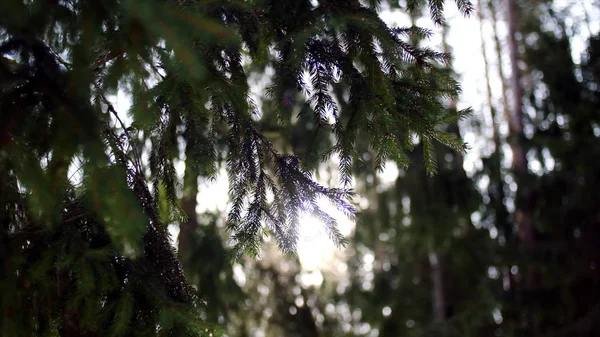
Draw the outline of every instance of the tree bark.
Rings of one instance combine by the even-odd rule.
[[[526,244],[530,243],[534,240],[533,233],[532,213],[530,208],[531,190],[528,177],[528,163],[524,144],[525,140],[525,136],[523,132],[523,118],[521,76],[519,64],[518,46],[516,36],[518,27],[517,22],[517,15],[514,0],[505,0],[507,14],[508,30],[508,39],[509,53],[512,73],[511,78],[512,106],[512,112],[510,116],[509,135],[509,141],[513,155],[512,166],[518,186],[515,215],[515,220],[518,226],[518,236],[521,243]]]
[[[516,196],[514,220],[518,229],[517,235],[522,256],[529,257],[534,238],[533,218],[532,209],[532,188],[528,172],[528,163],[526,155],[526,138],[523,132],[523,119],[521,74],[519,66],[519,55],[517,37],[518,27],[517,8],[514,0],[505,0],[506,18],[508,29],[508,45],[511,68],[511,77],[512,109],[509,121],[509,144],[513,153],[512,164],[513,173],[518,187]],[[532,265],[523,267],[525,284],[520,288],[526,293],[530,293],[535,287],[535,271]],[[523,316],[525,320],[525,324],[532,335],[537,335],[537,325],[533,316],[526,311]]]
[[[440,322],[444,321],[446,318],[446,309],[445,296],[443,286],[443,274],[442,265],[436,252],[429,252],[429,262],[431,270],[430,275],[432,282],[432,300],[434,317],[435,321]]]

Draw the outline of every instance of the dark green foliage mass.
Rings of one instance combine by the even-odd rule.
[[[598,32],[588,37],[579,64],[575,62],[571,34],[567,29],[569,13],[553,11],[550,3],[542,2],[535,7],[523,6],[520,30],[526,37],[536,38],[534,43],[523,42],[524,47],[523,59],[526,63],[528,74],[539,79],[527,88],[523,102],[535,112],[528,121],[534,131],[526,143],[531,156],[541,162],[543,173],[529,176],[534,183],[532,203],[535,210],[535,243],[523,250],[517,260],[524,268],[523,274],[529,272],[535,275],[533,284],[519,286],[514,294],[512,305],[525,306],[533,318],[524,326],[513,327],[517,332],[530,331],[536,335],[591,336],[598,333],[600,318],[600,294],[597,290],[600,280],[597,264],[600,258],[599,199],[592,196],[600,183],[599,151],[597,145],[600,133],[598,127],[600,121],[598,93],[600,82],[599,60],[600,48]],[[506,307],[517,315],[522,314],[521,310],[507,303]],[[549,29],[541,23],[546,18],[553,23],[554,29]],[[551,166],[546,164],[548,156],[553,159]]]
[[[434,65],[446,61],[449,55],[413,46],[405,40],[413,34],[428,34],[416,28],[388,28],[377,16],[377,0],[368,7],[356,1],[164,1],[8,0],[0,2],[0,280],[1,298],[0,334],[8,336],[184,336],[216,333],[212,325],[201,320],[202,302],[187,282],[168,237],[167,223],[185,219],[177,195],[179,187],[174,164],[180,157],[178,141],[185,138],[187,163],[208,177],[224,162],[228,171],[232,204],[227,223],[235,243],[234,254],[256,253],[265,231],[273,235],[283,250],[294,251],[297,239],[296,225],[300,212],[311,212],[323,219],[334,242],[344,243],[331,217],[317,207],[317,200],[324,197],[351,217],[354,208],[348,203],[349,189],[323,187],[313,180],[311,171],[321,159],[338,154],[343,178],[348,183],[357,156],[356,141],[359,137],[375,152],[377,169],[388,160],[408,165],[407,148],[414,133],[423,138],[429,172],[435,171],[432,141],[438,141],[462,152],[463,144],[435,127],[464,114],[444,110],[437,97],[458,95],[458,84]],[[299,95],[308,103],[297,118],[312,120],[314,132],[333,136],[333,145],[312,154],[313,160],[303,164],[294,153],[280,148],[265,135],[259,120],[262,115],[250,97],[245,62],[251,63],[250,71],[263,71],[268,66],[275,69],[272,86],[265,93],[271,100],[277,122],[292,129]],[[130,124],[123,121],[107,97],[121,90],[131,95]],[[443,0],[428,1],[434,21],[441,23]],[[472,11],[468,1],[455,1],[465,15]]]

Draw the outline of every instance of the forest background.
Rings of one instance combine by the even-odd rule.
[[[2,198],[0,334],[8,336],[193,335],[262,336],[595,336],[600,329],[600,199],[595,196],[600,180],[600,3],[593,0],[477,0],[469,8],[464,0],[447,4],[443,17],[437,1],[365,2],[361,13],[355,1],[306,1],[301,9],[258,1],[210,3],[179,2],[211,18],[203,21],[165,6],[166,20],[157,20],[163,13],[140,1],[110,1],[96,8],[84,1],[14,2],[1,4],[1,34]],[[343,113],[361,102],[358,96],[384,110],[388,92],[373,90],[370,96],[360,96],[360,83],[319,66],[328,62],[311,36],[354,23],[356,31],[372,29],[381,41],[365,47],[362,34],[356,33],[358,78],[386,82],[391,73],[385,41],[374,22],[374,11],[388,27],[426,27],[397,32],[418,51],[405,57],[401,73],[418,89],[403,92],[410,99],[393,98],[401,108],[424,118],[412,125],[371,117],[361,120],[372,128],[353,132]],[[349,17],[324,16],[327,28],[314,34],[301,16],[295,28],[290,15],[327,8],[348,8]],[[307,69],[295,70],[286,30],[309,33],[293,36],[309,49]],[[238,32],[246,46],[237,54],[228,27],[262,14],[267,24]],[[105,40],[93,38],[94,28],[68,21],[82,13],[101,13],[103,24],[121,29],[102,28]],[[388,123],[403,135],[404,156],[394,154],[380,134]],[[112,44],[125,27],[141,37],[117,48]],[[194,111],[195,103],[203,106],[199,119],[170,113],[177,109]],[[106,111],[105,119],[86,116],[81,99],[92,102],[91,114]],[[208,88],[209,98],[191,94],[195,80]],[[89,82],[89,93],[73,80],[61,80],[65,72]],[[95,148],[95,136],[77,133],[80,128],[97,131],[105,147]],[[261,213],[252,207],[269,203],[281,210]],[[188,40],[211,41],[192,51],[187,51]],[[113,8],[131,6],[123,17],[112,18]],[[51,47],[52,53],[36,50],[37,37]],[[90,165],[108,152],[106,169]],[[215,62],[214,69],[199,63],[193,53]],[[254,112],[245,120],[233,101]],[[41,85],[54,78],[61,94]],[[146,36],[152,25],[164,41]],[[287,153],[299,155],[302,170],[294,171],[297,164]],[[91,37],[94,43],[77,45],[69,42]],[[305,181],[303,173],[313,170],[315,183]],[[290,72],[307,81],[290,84]],[[244,165],[260,157],[257,171]],[[281,35],[263,32],[280,24]],[[331,125],[331,133],[317,133],[321,125]],[[189,37],[184,32],[193,28],[202,32]],[[381,63],[382,75],[368,65]],[[104,182],[123,181],[124,189]],[[356,194],[352,199],[344,188],[351,186]],[[317,155],[332,149],[324,162]],[[146,222],[149,228],[123,224]],[[343,133],[332,126],[342,120]],[[460,82],[460,93],[448,76]],[[452,53],[451,61],[436,52]],[[59,21],[63,29],[47,29]],[[423,63],[432,68],[421,75]],[[190,24],[181,28],[172,19]],[[203,118],[213,112],[221,118]],[[71,141],[81,148],[64,146]]]

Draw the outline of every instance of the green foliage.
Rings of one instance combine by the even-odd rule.
[[[436,130],[438,123],[449,118],[437,98],[444,96],[455,97],[460,89],[447,73],[434,66],[446,60],[448,55],[411,46],[404,38],[429,34],[422,30],[387,27],[376,15],[377,1],[366,7],[355,1],[321,1],[315,5],[308,1],[223,1],[219,2],[111,0],[107,1],[28,1],[10,0],[0,3],[0,172],[2,272],[2,334],[11,336],[43,334],[78,335],[204,335],[214,329],[201,321],[197,297],[188,285],[170,244],[165,222],[184,218],[177,195],[179,184],[174,162],[180,158],[178,144],[182,136],[189,145],[186,162],[212,177],[221,162],[226,162],[232,202],[227,227],[233,234],[235,257],[245,252],[256,255],[264,232],[273,234],[283,251],[293,252],[297,242],[297,220],[304,211],[323,219],[330,237],[340,246],[345,243],[332,217],[318,207],[318,200],[325,199],[349,216],[355,211],[348,201],[352,194],[347,188],[325,188],[314,181],[311,171],[317,161],[337,154],[344,183],[350,182],[352,164],[361,156],[354,147],[359,138],[376,152],[378,169],[389,159],[405,165],[412,134],[462,150],[462,143]],[[314,128],[334,138],[333,146],[312,153],[314,164],[303,166],[295,153],[283,151],[264,135],[258,119],[262,114],[249,97],[248,77],[244,69],[245,57],[257,69],[269,66],[276,70],[267,93],[279,124],[292,128],[298,95],[307,103],[301,113],[312,117]],[[128,92],[132,100],[128,124],[123,122],[107,96],[121,90]],[[441,1],[429,1],[434,20],[441,22]],[[435,172],[434,152],[428,144],[428,171]],[[464,14],[471,12],[467,1],[456,1]],[[146,153],[150,157],[146,166],[142,159]]]
[[[409,11],[413,13],[422,8],[424,4],[427,4],[429,9],[432,20],[437,24],[441,26],[445,23],[443,11],[444,11],[444,0],[407,0],[406,6]],[[475,8],[474,7],[469,0],[456,0],[456,4],[461,13],[465,15],[469,15],[474,12]]]
[[[525,255],[516,258],[523,268],[537,275],[535,287],[522,287],[517,291],[524,296],[517,304],[530,305],[533,318],[526,329],[537,330],[540,335],[545,334],[584,336],[595,333],[598,328],[598,308],[600,297],[596,291],[584,291],[598,280],[598,270],[591,261],[597,261],[600,256],[598,249],[598,199],[589,197],[587,192],[594,191],[598,185],[598,161],[591,159],[598,157],[597,141],[599,120],[598,111],[600,102],[597,89],[600,83],[600,75],[598,71],[599,39],[597,34],[588,37],[579,65],[575,61],[573,55],[573,45],[566,27],[570,13],[554,12],[549,5],[542,2],[537,7],[520,9],[526,14],[520,28],[524,35],[537,37],[535,43],[525,43],[523,58],[528,66],[528,73],[538,75],[539,81],[528,87],[525,94],[526,104],[537,112],[528,123],[536,130],[526,144],[533,157],[545,163],[544,157],[552,157],[554,166],[542,165],[543,173],[528,177],[533,182],[532,195],[537,207],[534,213],[536,243]],[[551,30],[542,25],[542,17],[555,22],[555,29]],[[560,304],[548,309],[548,302],[559,298]]]
[[[514,185],[513,174],[502,160],[505,140],[502,133],[497,134],[500,147],[476,164],[478,171],[465,174],[461,155],[438,143],[427,144],[423,136],[413,138],[416,150],[406,154],[411,163],[391,186],[381,182],[376,169],[377,154],[370,146],[368,137],[357,136],[354,147],[357,154],[350,165],[363,206],[365,198],[369,203],[357,216],[357,227],[344,252],[349,274],[339,277],[337,266],[323,266],[325,279],[319,288],[305,287],[300,282],[308,271],[297,271],[293,263],[278,268],[260,265],[265,260],[245,265],[246,280],[245,288],[250,299],[233,314],[238,319],[228,331],[230,336],[250,336],[260,329],[267,335],[304,336],[319,336],[522,336],[593,336],[598,330],[599,302],[598,198],[592,197],[598,182],[597,140],[600,134],[598,120],[599,38],[592,35],[578,65],[573,57],[574,41],[586,35],[585,22],[577,22],[575,11],[559,13],[550,10],[553,3],[560,6],[563,2],[544,1],[520,2],[520,46],[524,77],[525,134],[520,139],[531,164],[526,183]],[[282,121],[269,114],[269,99],[262,102],[261,130],[271,131],[282,124],[283,135],[268,135],[277,148],[302,153],[314,140],[305,135],[319,135],[309,122],[306,96],[292,96],[300,106],[291,110],[298,115]],[[530,186],[530,205],[535,228],[534,239],[526,243],[519,240],[519,214],[510,204],[520,201],[514,188],[523,189]],[[454,124],[458,116],[451,106],[438,129],[452,137],[458,137],[459,131]],[[440,283],[444,308],[441,318],[433,304],[440,298],[435,292]],[[317,142],[322,147],[332,146],[337,140],[325,137]],[[437,163],[438,172],[434,177],[425,178],[433,162]],[[341,87],[336,83],[330,87],[334,97],[345,97],[335,91]],[[467,124],[465,130],[487,134],[486,129],[479,130]],[[334,100],[340,110],[347,109],[347,102]],[[435,270],[441,270],[441,281],[436,279]],[[323,85],[319,74],[314,86]],[[439,269],[432,262],[433,254]]]

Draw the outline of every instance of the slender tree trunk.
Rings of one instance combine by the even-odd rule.
[[[523,118],[521,76],[519,65],[519,57],[517,37],[518,23],[516,4],[514,0],[505,0],[506,16],[508,28],[508,40],[509,54],[512,73],[511,78],[512,105],[509,128],[509,143],[513,154],[512,167],[516,182],[518,187],[515,204],[516,208],[514,217],[518,230],[519,245],[524,252],[530,251],[534,238],[534,234],[532,210],[532,189],[528,172],[528,163],[524,144],[526,140],[523,131]],[[535,286],[535,274],[533,269],[530,265],[526,270],[524,289],[526,293],[531,293]],[[533,335],[537,335],[537,326],[532,315],[526,313],[525,318],[530,331]]]
[[[497,125],[496,118],[496,111],[495,106],[493,102],[493,98],[489,74],[490,74],[490,70],[486,48],[483,25],[484,20],[483,9],[483,0],[478,0],[478,15],[480,32],[482,56],[484,61],[484,66],[486,87],[486,91],[487,103],[490,110],[490,115],[492,123],[493,140],[496,152],[500,153],[501,149],[501,144],[499,132]]]
[[[478,16],[480,28],[482,55],[484,61],[484,65],[487,99],[487,103],[489,107],[495,151],[492,155],[492,166],[490,177],[491,182],[489,192],[492,199],[491,201],[494,208],[495,224],[502,234],[507,243],[510,235],[510,224],[508,220],[508,212],[504,204],[505,194],[504,190],[505,186],[503,181],[502,170],[502,160],[503,156],[502,149],[502,143],[497,118],[497,114],[494,102],[491,88],[490,71],[483,28],[484,18],[483,9],[484,11],[483,0],[478,0]],[[501,58],[501,51],[498,38],[495,27],[496,23],[495,18],[495,13],[493,13],[494,38],[496,43],[496,50],[499,62],[499,72],[500,78],[503,84],[503,107],[506,116],[508,115],[507,108],[506,87],[502,69]],[[503,287],[505,291],[512,287],[512,278],[510,272],[510,268],[505,266],[502,271],[503,277]],[[489,4],[493,6],[490,0]]]
[[[503,64],[502,59],[502,45],[499,36],[497,26],[498,22],[494,0],[489,0],[488,3],[489,10],[492,21],[493,34],[496,54],[497,60],[497,68],[499,77],[501,80],[502,105],[503,109],[503,115],[507,123],[510,124],[510,115],[508,99],[508,86],[506,82],[506,78]]]
[[[511,78],[512,104],[512,113],[510,117],[510,134],[509,138],[511,149],[513,153],[513,161],[512,165],[518,187],[517,199],[515,215],[515,219],[518,225],[518,236],[520,241],[525,244],[533,242],[533,232],[532,213],[530,208],[531,190],[528,177],[528,163],[524,144],[525,138],[523,131],[522,87],[520,82],[521,76],[519,65],[518,46],[516,38],[517,28],[517,21],[514,0],[505,0],[507,12],[508,30],[508,42],[512,73]]]
[[[376,234],[374,248],[374,271],[377,273],[381,272],[382,270],[384,255],[383,247],[381,241],[377,236],[381,231],[381,225],[378,219],[375,219],[373,226],[373,232]],[[377,190],[380,183],[379,179],[377,175],[377,170],[375,169],[375,165],[373,165],[373,184],[371,188],[371,193],[370,200],[380,200]],[[375,163],[376,153],[370,150],[370,154],[374,164]],[[377,214],[378,206],[376,202],[373,207],[373,211]]]
[[[506,17],[508,29],[508,45],[511,70],[510,86],[512,97],[512,112],[509,119],[510,123],[509,126],[512,134],[520,137],[523,133],[523,121],[522,98],[521,73],[519,66],[519,57],[518,44],[516,36],[518,31],[517,15],[514,0],[505,0],[506,12]],[[517,145],[516,153],[512,156],[515,169],[522,169],[526,161],[525,153],[520,146],[519,138],[514,140],[513,144]]]
[[[443,322],[446,318],[446,295],[444,290],[443,259],[438,253],[435,248],[431,248],[428,255],[430,270],[430,276],[432,283],[432,301],[434,320],[438,322]],[[451,53],[450,47],[447,42],[448,28],[446,24],[442,28],[442,45],[444,53]],[[457,111],[457,102],[455,98],[451,98],[448,108],[453,111]],[[462,155],[458,153],[457,164],[458,167],[462,167]],[[457,126],[450,126],[450,132],[460,133]],[[451,68],[451,61],[449,65]]]
[[[439,259],[438,255],[433,250],[429,254],[429,262],[431,270],[430,275],[432,282],[432,289],[433,309],[434,317],[435,321],[440,322],[444,321],[446,318],[446,309],[445,296],[443,286],[443,273],[442,266]]]

